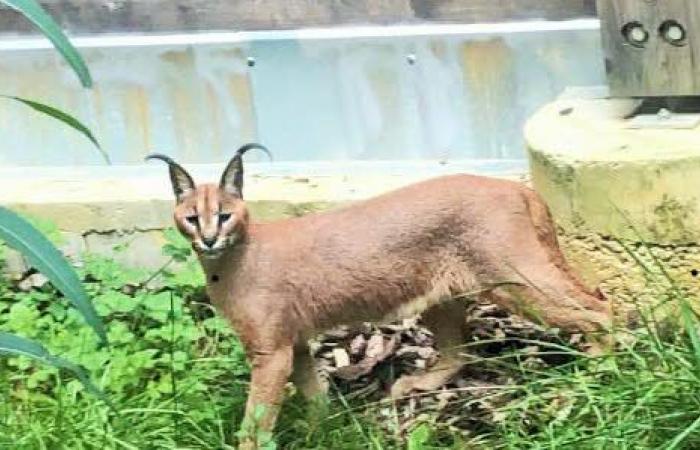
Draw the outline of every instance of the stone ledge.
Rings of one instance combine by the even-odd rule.
[[[0,203],[18,212],[54,222],[65,238],[62,250],[76,260],[84,251],[111,256],[124,264],[147,268],[160,266],[164,261],[159,248],[165,243],[161,232],[172,225],[173,197],[165,164],[154,163],[147,165],[131,166],[64,168],[0,168],[0,177],[3,181],[3,188],[0,192]],[[373,196],[421,180],[445,174],[467,172],[517,179],[524,175],[524,161],[439,162],[435,161],[378,162],[318,163],[247,163],[244,192],[253,220],[262,222],[297,216]],[[224,164],[186,166],[196,181],[217,181]],[[15,257],[9,260],[9,271],[15,274],[24,270],[22,262]],[[115,253],[112,248],[129,244],[129,250]]]
[[[155,162],[148,165],[102,167],[0,168],[0,177],[3,181],[3,188],[0,192],[0,204],[28,213],[53,220],[63,232],[105,232],[117,230],[149,230],[170,226],[173,197],[165,165]],[[287,216],[288,205],[343,203],[370,197],[413,182],[444,174],[466,172],[513,178],[524,174],[524,161],[487,161],[442,163],[437,161],[393,162],[299,163],[247,163],[244,193],[256,219],[263,221]],[[196,182],[218,181],[224,164],[186,165]]]

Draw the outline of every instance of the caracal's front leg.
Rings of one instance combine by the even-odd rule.
[[[292,371],[293,355],[293,348],[291,344],[269,352],[257,352],[251,357],[252,373],[250,388],[244,419],[241,428],[239,450],[253,450],[259,448],[258,438],[269,437],[273,429],[284,395],[286,383]]]

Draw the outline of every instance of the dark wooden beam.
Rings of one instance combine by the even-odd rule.
[[[595,16],[595,0],[57,0],[56,0],[40,1],[65,29],[74,34],[128,32],[167,32],[190,31],[285,29],[315,26],[440,22],[467,23],[537,19],[556,20]],[[0,33],[33,33],[33,28],[16,13],[6,7],[0,7]]]
[[[595,0],[437,0],[411,0],[416,17],[432,21],[477,22],[506,21],[539,19],[554,20],[560,20],[587,17],[595,17]]]

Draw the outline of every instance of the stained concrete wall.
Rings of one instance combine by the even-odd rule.
[[[489,161],[526,160],[521,130],[527,117],[569,85],[601,84],[604,76],[597,21],[416,27],[387,27],[271,32],[143,36],[127,35],[74,39],[95,76],[96,86],[91,92],[80,88],[73,74],[43,39],[0,39],[0,83],[4,91],[67,109],[92,129],[116,164],[138,164],[144,155],[157,149],[187,163],[223,162],[240,144],[254,139],[265,143],[279,161],[418,160],[468,160]],[[81,135],[16,103],[0,100],[0,166],[45,166],[102,164],[100,157]],[[254,58],[255,66],[248,66],[248,58]]]

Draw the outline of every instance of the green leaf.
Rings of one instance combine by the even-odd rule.
[[[162,249],[163,254],[171,257],[178,262],[186,262],[192,253],[192,248],[190,242],[181,235],[178,231],[173,228],[167,228],[163,233],[164,238],[166,239],[166,243]]]
[[[58,25],[36,0],[0,0],[0,2],[5,4],[18,11],[38,27],[41,31],[51,42],[72,68],[80,80],[81,84],[87,88],[92,87],[93,82],[88,68],[80,55],[70,42]]]
[[[127,313],[136,309],[138,305],[135,299],[132,298],[127,295],[117,291],[109,291],[94,299],[94,303],[99,312],[104,316],[114,313]]]
[[[21,302],[12,305],[7,315],[7,330],[27,335],[33,338],[38,335],[38,329],[36,326],[37,321],[40,317],[40,313],[36,307],[35,303],[29,305]]]
[[[181,311],[171,311],[170,304],[170,292],[161,292],[157,294],[147,294],[138,297],[138,299],[146,310],[145,313],[147,317],[165,323],[172,313],[176,317],[181,317]],[[178,303],[180,303],[182,299],[177,299]]]
[[[78,131],[91,141],[107,164],[111,166],[111,160],[106,152],[101,146],[90,130],[76,118],[54,107],[28,99],[15,96],[0,95],[2,97],[20,102],[39,112],[47,115],[55,119],[60,121]]]
[[[63,256],[49,241],[28,222],[8,209],[0,206],[0,238],[27,258],[30,264],[45,275],[59,291],[63,293],[74,306],[84,317],[86,321],[94,330],[101,340],[103,344],[107,344],[107,338],[103,324],[90,301],[77,275]]]
[[[430,428],[427,424],[423,423],[411,430],[408,439],[408,450],[423,450],[426,446],[430,439],[432,433]]]
[[[52,355],[41,345],[33,341],[8,333],[0,332],[0,354],[20,356],[25,356],[52,366],[69,372],[81,382],[87,391],[103,400],[109,404],[109,401],[103,392],[98,389],[91,381],[86,371],[81,367],[69,361]]]

